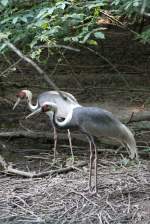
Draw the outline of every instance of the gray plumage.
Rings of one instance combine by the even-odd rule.
[[[48,91],[40,94],[37,99],[38,101],[39,106],[42,107],[45,102],[52,102],[58,105],[57,116],[63,118],[64,118],[69,114],[71,110],[77,106],[79,106],[79,104],[76,99],[72,94],[62,91],[61,92],[65,98],[66,99],[61,98],[57,91]],[[50,116],[51,118],[52,114],[48,112],[47,114],[51,115]]]
[[[97,107],[79,107],[73,109],[72,116],[70,120],[62,127],[58,124],[57,119],[58,118],[54,118],[55,125],[58,127],[65,129],[67,128],[72,129],[78,129],[82,132],[86,134],[94,137],[94,136],[99,138],[103,136],[103,137],[107,137],[115,139],[121,143],[129,148],[131,155],[129,156],[133,159],[133,157],[138,158],[136,143],[133,135],[129,129],[116,118],[115,118],[111,112],[102,109]]]
[[[58,118],[63,118],[64,120],[66,116],[71,112],[73,108],[80,106],[76,99],[72,94],[62,91],[60,91],[64,98],[63,99],[57,91],[48,91],[44,92],[39,95],[38,94],[37,100],[35,105],[32,104],[32,92],[29,90],[22,90],[15,96],[17,96],[17,100],[15,104],[14,105],[13,110],[18,105],[21,100],[22,99],[26,99],[28,104],[28,107],[31,112],[33,112],[43,107],[45,101],[46,101],[50,103],[55,103],[57,106],[57,114],[56,114]],[[48,115],[53,127],[54,131],[54,159],[56,156],[56,152],[57,138],[57,134],[56,129],[53,123],[53,112],[48,110],[46,114]],[[72,144],[71,139],[70,132],[68,129],[68,137],[71,151],[72,157],[73,162],[74,160],[73,152],[72,148]]]
[[[95,172],[95,192],[93,193],[97,193],[97,153],[96,146],[94,141],[94,137],[98,137],[98,138],[102,136],[115,139],[125,146],[130,150],[130,156],[132,159],[134,158],[138,159],[138,155],[137,151],[136,144],[134,137],[131,131],[123,124],[116,118],[113,115],[113,114],[107,111],[97,107],[84,107],[80,105],[80,106],[72,109],[65,119],[66,120],[60,121],[57,118],[57,116],[58,106],[54,103],[47,102],[43,102],[42,110],[37,110],[36,114],[37,113],[42,111],[47,113],[49,111],[53,111],[53,122],[55,126],[63,129],[78,129],[88,137],[88,139],[90,147],[90,156],[89,189],[91,193],[92,191],[92,166],[94,162]],[[31,116],[36,113],[33,113],[29,116]]]

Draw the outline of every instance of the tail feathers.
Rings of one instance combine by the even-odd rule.
[[[138,153],[136,145],[136,142],[134,137],[132,133],[129,129],[129,128],[124,125],[122,126],[123,130],[122,130],[124,135],[122,136],[123,138],[123,142],[126,146],[127,144],[127,146],[130,151],[130,158],[132,159],[136,158],[134,159],[138,160]]]

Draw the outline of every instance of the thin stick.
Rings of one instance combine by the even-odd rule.
[[[116,67],[105,57],[98,52],[89,47],[84,47],[96,55],[100,57],[110,65],[117,73],[117,74],[121,76],[127,87],[128,85],[129,87],[129,83],[127,81],[122,75]]]
[[[13,168],[11,164],[6,163],[6,162],[2,156],[0,154],[0,163],[2,166],[4,170],[4,173],[9,174],[13,174],[18,175],[23,177],[34,178],[44,177],[50,175],[52,176],[53,175],[64,173],[71,172],[69,171],[77,170],[73,166],[69,167],[61,168],[57,170],[55,170],[44,172],[39,173],[31,172],[22,171],[17,169]],[[76,165],[77,168],[79,167],[83,167],[83,166],[87,165],[87,162],[81,162]]]
[[[20,57],[20,59],[16,61],[16,62],[12,64],[0,74],[0,76],[6,77],[5,73],[8,73],[10,70],[12,68],[18,64],[19,64],[22,59]]]
[[[12,50],[21,58],[25,61],[32,65],[32,67],[33,67],[37,70],[39,74],[43,75],[44,80],[58,92],[63,99],[66,99],[66,97],[64,97],[64,96],[60,91],[59,89],[56,85],[48,76],[45,71],[44,71],[31,59],[26,56],[17,48],[11,43],[8,40],[4,40],[5,44]]]
[[[79,49],[72,47],[64,45],[56,44],[49,47],[54,48],[63,48],[71,51],[80,52],[80,49]],[[48,48],[49,46],[45,44],[46,45],[40,45],[34,48],[37,48],[35,49],[40,48]]]
[[[106,16],[111,20],[116,22],[118,26],[122,28],[123,29],[130,31],[132,33],[137,35],[138,33],[131,29],[127,26],[122,23],[118,20],[112,16],[111,16],[105,12],[101,10],[101,13]]]

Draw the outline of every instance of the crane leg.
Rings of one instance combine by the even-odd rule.
[[[95,192],[97,195],[97,151],[95,143],[93,142],[94,149],[95,155],[94,163],[95,167]]]
[[[90,147],[90,163],[89,178],[89,191],[93,193],[95,194],[97,194],[97,151],[96,146],[94,140],[91,136],[89,137],[88,135],[88,139]],[[95,191],[93,192],[92,189],[92,166],[94,162],[94,177]]]
[[[90,148],[90,161],[89,176],[89,180],[88,187],[90,192],[92,192],[92,166],[94,157],[92,145],[91,138],[88,137],[89,144]]]
[[[92,168],[93,158],[93,154],[91,141],[89,142],[90,146],[90,162],[89,175],[89,182],[88,186],[89,184],[88,188],[89,186],[89,191],[93,191],[92,190],[91,188],[92,188],[91,184],[92,180],[91,182],[92,176]]]
[[[57,141],[57,132],[55,126],[53,124],[53,128],[54,142],[54,149],[53,147],[54,156],[53,160],[55,161],[56,159],[56,155]]]
[[[72,163],[74,163],[74,157],[73,150],[71,136],[69,128],[67,131],[68,132],[68,136],[70,148],[71,151]]]

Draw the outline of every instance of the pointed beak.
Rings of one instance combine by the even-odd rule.
[[[42,108],[41,107],[39,108],[25,117],[25,119],[27,119],[35,115],[36,114],[40,113],[41,111],[42,113]]]
[[[21,98],[19,97],[18,97],[16,102],[13,107],[13,111],[16,107],[20,102]]]

